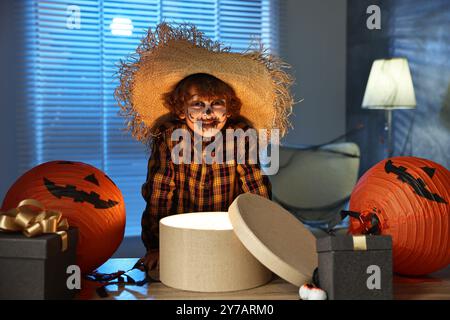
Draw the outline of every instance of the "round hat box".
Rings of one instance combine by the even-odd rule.
[[[168,286],[182,290],[204,292],[217,292],[234,291],[252,288],[262,285],[271,280],[273,274],[265,267],[243,246],[234,233],[227,212],[202,212],[198,213],[188,213],[169,216],[160,220],[160,281]]]
[[[246,193],[238,196],[230,206],[228,212],[210,212],[188,213],[169,216],[160,220],[160,279],[165,285],[182,290],[202,292],[221,292],[242,290],[264,285],[272,279],[272,272],[298,287],[311,280],[313,272],[317,265],[316,240],[313,234],[294,216],[276,203],[264,197],[250,193]]]

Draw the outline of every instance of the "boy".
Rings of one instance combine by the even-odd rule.
[[[158,239],[159,229],[159,221],[162,217],[172,214],[190,212],[227,211],[229,206],[237,195],[244,192],[256,193],[267,198],[271,198],[271,186],[268,177],[262,174],[259,164],[239,164],[234,163],[210,164],[174,164],[170,153],[177,141],[172,141],[171,137],[175,129],[189,130],[193,144],[195,133],[205,138],[212,138],[220,130],[225,137],[225,129],[248,129],[249,125],[238,119],[238,113],[240,109],[240,103],[232,88],[220,80],[210,75],[201,73],[189,76],[181,81],[173,92],[168,93],[165,100],[168,108],[178,116],[178,120],[168,121],[160,127],[161,135],[153,139],[152,154],[149,162],[147,180],[142,189],[142,194],[147,203],[142,219],[142,239],[147,249],[147,254],[143,263],[151,270],[157,266],[159,243]],[[222,148],[224,161],[226,148]]]
[[[128,126],[134,137],[150,145],[152,151],[148,166],[147,180],[142,187],[142,194],[147,203],[142,218],[142,239],[148,252],[142,260],[149,271],[157,267],[159,240],[159,220],[165,216],[179,213],[209,211],[227,211],[228,207],[240,193],[251,192],[271,199],[271,187],[268,177],[261,172],[260,163],[247,160],[249,149],[254,147],[250,141],[245,143],[246,158],[244,162],[236,160],[236,147],[225,140],[222,148],[214,149],[213,157],[224,160],[210,163],[206,161],[205,141],[215,141],[229,129],[278,129],[283,136],[289,125],[287,118],[290,113],[293,101],[288,89],[293,80],[281,69],[287,66],[275,57],[260,51],[243,54],[231,53],[228,48],[222,48],[220,43],[212,42],[192,25],[182,24],[177,28],[161,22],[154,32],[150,31],[137,50],[139,57],[121,65],[120,76],[121,84],[115,94],[121,103],[123,114],[129,119]],[[190,142],[191,157],[187,154],[178,154],[173,150],[180,141],[173,140],[173,133],[180,128],[192,139],[182,139],[185,147]],[[184,163],[176,160],[196,158],[196,137],[201,136],[201,162]],[[234,159],[230,162],[226,154],[231,147]]]

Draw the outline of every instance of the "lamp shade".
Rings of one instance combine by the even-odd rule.
[[[403,58],[394,58],[390,59],[385,59],[375,60],[372,66],[367,84],[363,101],[362,108],[371,109],[411,109],[416,107],[416,102],[412,79],[407,59]]]

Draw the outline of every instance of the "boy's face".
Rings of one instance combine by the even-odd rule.
[[[186,122],[189,128],[201,136],[209,138],[213,136],[225,126],[227,120],[230,115],[227,111],[225,99],[217,98],[209,99],[200,97],[197,93],[196,87],[192,87],[189,91],[190,97],[184,108],[184,113],[179,117],[182,119],[186,119]]]

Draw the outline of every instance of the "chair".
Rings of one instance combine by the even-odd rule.
[[[318,227],[326,228],[329,222],[347,205],[351,192],[357,181],[360,161],[360,151],[357,144],[349,142],[327,144],[319,147],[305,148],[286,146],[281,146],[279,151],[280,157],[279,170],[277,174],[269,176],[272,184],[272,199],[284,207],[300,220],[314,229]],[[316,236],[326,234],[317,230]]]

